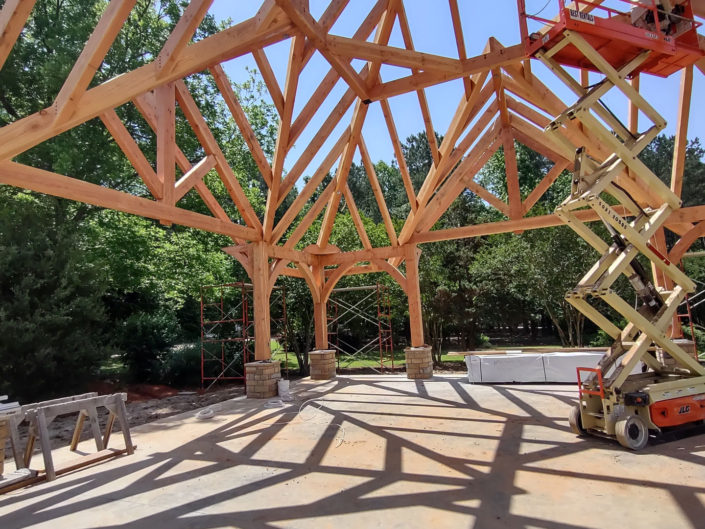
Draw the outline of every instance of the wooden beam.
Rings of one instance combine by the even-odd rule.
[[[288,0],[276,0],[280,8],[288,15],[291,20],[318,50],[323,56],[336,70],[355,92],[358,97],[363,100],[367,100],[367,89],[363,81],[358,74],[349,63],[342,60],[334,53],[330,50],[325,33],[311,16],[308,11],[307,7],[301,8]]]
[[[563,225],[564,221],[554,214],[512,220],[484,223],[475,225],[416,233],[409,242],[418,244],[483,236],[487,235],[536,229]],[[595,211],[591,209],[572,212],[582,222],[598,221],[599,217]],[[626,212],[620,208],[621,213]]]
[[[272,165],[272,178],[267,197],[263,224],[264,238],[267,242],[271,239],[276,210],[279,203],[280,187],[285,159],[288,151],[289,143],[289,134],[292,121],[294,103],[299,80],[301,60],[305,40],[303,35],[296,35],[291,41],[284,96],[284,107],[279,126]]]
[[[385,226],[386,231],[389,238],[391,246],[397,246],[398,242],[394,226],[388,209],[385,201],[383,192],[379,183],[374,166],[372,162],[362,134],[358,143],[358,147],[367,176]]]
[[[271,338],[269,272],[269,264],[267,250],[267,244],[262,242],[252,244],[251,251],[253,293],[255,336],[255,360],[261,361],[270,359],[271,355],[270,342]]]
[[[290,144],[295,141],[324,101],[340,78],[335,68],[331,68],[326,74],[293,123],[290,135]],[[388,0],[378,0],[356,31],[352,38],[366,40],[387,9]],[[307,42],[304,54],[304,65],[316,49]],[[360,76],[364,79],[369,69],[367,65],[360,71]],[[350,102],[345,108],[349,107],[354,99],[354,92],[350,89]],[[326,24],[319,21],[320,26],[325,28]]]
[[[465,77],[478,73],[485,72],[494,67],[504,66],[521,61],[525,56],[525,50],[523,45],[516,45],[464,60],[462,64],[462,72],[456,73],[445,72],[441,73],[430,71],[412,75],[378,85],[369,91],[369,99],[373,101],[387,98],[458,78]]]
[[[405,191],[412,211],[416,211],[417,207],[416,197],[415,193],[406,161],[404,157],[393,116],[389,104],[387,100],[381,100],[380,103],[383,113],[396,159],[398,164]]]
[[[156,173],[163,186],[162,201],[168,205],[175,206],[175,196],[174,192],[175,182],[175,150],[176,146],[175,127],[175,88],[173,82],[159,87],[155,91],[156,108],[157,160]]]
[[[152,195],[159,200],[163,197],[163,184],[158,178],[153,168],[114,110],[110,109],[100,115],[101,120],[104,124],[116,143],[121,149],[137,173],[142,179]]]
[[[565,170],[570,166],[570,163],[566,161],[557,161],[554,165],[524,200],[522,210],[522,216],[529,212],[536,203],[545,193],[548,189],[562,173]]]
[[[179,55],[187,45],[192,38],[196,30],[205,16],[213,0],[191,0],[161,50],[157,58],[158,66],[163,75],[171,71]]]
[[[0,182],[18,187],[98,206],[154,219],[163,220],[211,232],[248,240],[258,240],[259,234],[254,229],[150,200],[47,171],[8,161],[0,163]]]
[[[272,244],[276,244],[281,238],[294,220],[304,208],[306,204],[330,170],[333,165],[340,155],[349,139],[349,130],[343,133],[338,141],[321,164],[318,169],[295,198],[293,202],[282,217],[273,231]]]
[[[280,21],[273,27],[265,31],[257,28],[257,19],[248,20],[187,47],[180,56],[175,67],[169,75],[163,78],[157,78],[157,67],[155,62],[146,65],[116,77],[94,88],[87,90],[81,98],[81,103],[70,117],[56,123],[54,112],[45,109],[15,122],[0,129],[0,160],[9,159],[44,141],[99,115],[104,111],[115,108],[160,85],[189,75],[202,70],[210,65],[238,56],[250,51],[255,44],[264,45],[285,39],[291,26],[288,20]]]
[[[363,247],[363,248],[368,249],[372,248],[371,244],[360,215],[352,194],[347,183],[343,189],[343,193],[348,210],[349,210],[355,227]]]
[[[197,138],[208,154],[212,154],[216,159],[216,169],[242,217],[247,224],[257,230],[261,230],[261,225],[244,192],[211,131],[200,112],[188,89],[182,80],[175,83],[177,100],[182,111],[192,127]]]
[[[233,90],[230,82],[221,65],[217,64],[210,68],[211,73],[221,94],[235,121],[266,184],[270,187],[272,180],[272,169],[252,128],[247,117],[238,100]]]
[[[268,59],[263,49],[257,49],[252,51],[253,56],[274,104],[280,116],[284,113],[284,97],[275,76]]]
[[[135,4],[137,0],[113,0],[107,6],[94,30],[64,83],[54,103],[56,111],[54,123],[61,123],[73,115],[87,88]]]
[[[202,181],[206,174],[216,166],[216,158],[212,155],[208,155],[190,168],[176,183],[174,197],[176,203],[191,189],[199,182]]]
[[[434,165],[438,166],[440,158],[434,129],[426,96],[423,89],[418,89],[417,95],[426,131],[426,135]],[[405,46],[407,50],[414,50],[412,37],[403,3],[399,1],[397,12],[399,22]],[[419,73],[419,68],[412,68],[412,73]],[[468,78],[464,78],[465,82],[469,82]]]
[[[686,153],[688,140],[688,130],[693,82],[693,65],[686,67],[682,70],[677,121],[677,127],[675,139],[673,160],[670,189],[680,198],[682,193],[683,178],[684,174]]]
[[[412,347],[420,347],[424,345],[424,340],[422,310],[420,290],[420,284],[418,267],[421,252],[416,245],[411,245],[405,246],[406,254],[406,272],[407,292],[409,312],[409,321]]]
[[[0,70],[1,70],[24,26],[37,0],[6,0],[6,1],[0,12]]]
[[[456,44],[458,52],[458,56],[461,61],[467,58],[464,38],[461,20],[458,7],[457,0],[449,0],[449,4],[454,32]],[[465,96],[467,99],[470,95],[472,87],[469,77],[463,77],[463,80],[465,92]]]
[[[510,128],[505,128],[502,133],[504,152],[506,180],[509,209],[509,217],[512,219],[518,219],[522,217],[522,202],[519,181],[516,152],[513,135]]]
[[[380,247],[348,252],[337,252],[329,254],[324,254],[316,256],[322,266],[343,265],[369,261],[376,259],[389,259],[395,257],[403,257],[405,253],[404,247]]]
[[[284,246],[290,248],[294,248],[306,233],[313,222],[325,207],[335,188],[334,180],[331,182],[319,197],[314,204],[308,211],[286,242]]]

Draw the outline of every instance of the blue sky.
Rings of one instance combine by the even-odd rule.
[[[494,0],[489,4],[475,0],[458,0],[468,57],[481,54],[488,38],[494,36],[507,47],[520,41],[516,0]],[[451,24],[450,12],[447,1],[407,0],[405,5],[416,50],[457,58],[457,51]],[[674,134],[680,81],[680,73],[665,79],[644,75],[641,80],[641,90],[647,99],[668,121],[667,134]],[[434,127],[440,134],[444,134],[459,100],[462,89],[462,82],[457,80],[426,89]],[[379,103],[372,103],[362,131],[373,161],[382,160],[389,162],[393,159],[393,152]],[[414,93],[389,99],[401,140],[424,129],[417,98]],[[348,86],[341,80],[319,110],[307,130],[297,141],[285,163],[288,170]],[[330,66],[319,54],[315,54],[303,72],[300,80],[299,93],[294,110],[295,117]],[[699,137],[705,141],[705,80],[703,74],[695,70],[689,137]],[[220,20],[230,18],[237,22],[247,19],[257,11],[261,2],[251,1],[214,0],[210,13]],[[351,36],[373,4],[374,0],[351,0],[332,31],[335,35]],[[279,83],[283,87],[289,48],[288,41],[268,47],[266,52]],[[534,59],[532,66],[534,73],[567,103],[572,103],[576,97],[553,75]],[[223,67],[235,83],[247,79],[246,67],[257,68],[250,55],[227,62]],[[311,174],[344,127],[350,123],[351,109],[304,174]],[[626,100],[614,89],[605,99],[613,112],[626,122]],[[552,17],[557,13],[557,1],[527,0],[527,12],[536,12],[546,6],[541,16]],[[408,70],[387,67],[382,69],[382,78],[386,81],[408,74]],[[324,10],[328,2],[321,0],[310,0],[311,12],[316,19]],[[389,45],[403,47],[400,33],[396,25]],[[363,62],[354,60],[352,65],[359,69]],[[614,4],[618,0],[607,0]]]

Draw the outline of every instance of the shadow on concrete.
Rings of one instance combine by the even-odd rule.
[[[486,386],[481,401],[472,396],[465,379],[439,376],[430,381],[401,384],[373,378],[339,379],[324,392],[315,393],[317,414],[326,414],[327,420],[302,462],[283,457],[260,458],[256,455],[293,422],[291,409],[249,410],[175,449],[135,459],[123,459],[117,468],[98,467],[0,499],[0,507],[12,512],[0,518],[0,528],[9,529],[45,524],[63,528],[62,519],[81,512],[87,518],[114,502],[144,507],[142,495],[183,483],[183,487],[222,479],[221,471],[256,468],[256,479],[249,483],[241,478],[214,491],[205,486],[177,504],[155,506],[125,523],[86,523],[85,527],[106,528],[143,527],[148,529],[237,527],[261,529],[328,526],[332,517],[379,513],[393,509],[428,507],[442,514],[465,516],[467,527],[569,529],[584,527],[579,519],[553,520],[549,517],[512,514],[512,500],[532,491],[516,486],[518,473],[531,473],[538,478],[556,476],[576,479],[577,485],[588,479],[662,491],[672,496],[694,528],[705,520],[705,510],[697,495],[705,495],[705,488],[671,483],[656,474],[648,480],[606,476],[596,467],[566,471],[540,463],[594,449],[615,448],[609,440],[590,438],[580,442],[566,436],[567,418],[552,416],[528,403],[527,394],[555,398],[560,415],[575,400],[573,388],[561,390],[519,386]],[[340,423],[380,439],[385,461],[381,469],[326,464],[325,459],[340,444]],[[305,479],[315,474],[328,476],[332,487],[321,498],[292,505],[280,504],[277,497],[243,506],[243,496],[271,487],[297,482],[306,487]],[[464,437],[469,445],[465,452],[434,450],[412,439],[419,434],[443,437]],[[448,473],[413,472],[402,464],[402,451],[427,458],[448,469]],[[660,453],[700,465],[703,457],[680,445],[675,451],[664,442],[648,447],[644,453]],[[488,460],[471,458],[473,441],[490,439],[497,446]],[[438,419],[427,410],[443,410],[443,418],[453,426],[442,431],[424,427],[424,419]],[[510,403],[511,412],[484,407],[483,403],[500,397]],[[543,428],[556,435],[537,439],[526,435],[527,426]],[[187,472],[170,472],[183,461],[196,462],[201,466]],[[385,418],[410,417],[403,427],[385,423]],[[358,480],[341,489],[333,485],[342,478]],[[462,416],[469,409],[488,412],[477,418]],[[249,439],[235,451],[227,447],[234,441]],[[400,518],[399,527],[413,527],[413,520]],[[531,451],[522,450],[522,443],[530,441],[534,447]],[[494,434],[479,426],[496,425]],[[453,391],[437,392],[439,385]],[[128,478],[138,472],[138,479]]]

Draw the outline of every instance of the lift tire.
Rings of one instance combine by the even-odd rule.
[[[617,439],[623,447],[636,451],[640,450],[646,447],[649,437],[649,432],[646,424],[639,416],[632,415],[616,422],[615,431]]]
[[[571,430],[575,435],[580,436],[585,436],[587,432],[584,428],[582,422],[580,406],[576,405],[570,409],[568,420]]]

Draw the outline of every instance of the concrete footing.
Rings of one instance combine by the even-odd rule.
[[[411,347],[405,348],[406,370],[408,379],[430,379],[433,375],[433,364],[430,346],[422,346],[420,347]]]
[[[281,377],[279,361],[258,361],[245,364],[246,376],[246,393],[248,398],[257,398],[262,399],[275,397],[277,394],[277,385],[278,381]]]
[[[315,350],[310,352],[309,351],[310,378],[314,380],[328,380],[336,378],[336,365],[335,350]]]

